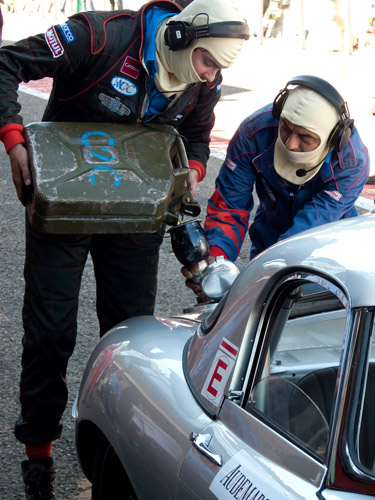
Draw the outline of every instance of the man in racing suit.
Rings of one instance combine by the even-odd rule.
[[[259,199],[259,205],[249,231],[251,243],[250,258],[277,242],[304,230],[337,220],[358,215],[354,205],[369,175],[369,155],[349,114],[347,105],[336,89],[323,79],[310,75],[303,75],[290,80],[277,96],[273,104],[269,104],[252,114],[242,122],[229,144],[226,157],[216,180],[216,190],[208,201],[205,228],[210,246],[210,260],[221,255],[234,262],[238,256],[249,225],[250,214],[254,206],[253,190],[254,186]],[[187,279],[186,283],[197,295],[199,301],[207,300],[197,283],[192,282],[192,271],[182,267],[182,272]]]
[[[13,179],[19,199],[25,206],[31,179],[27,152],[24,147],[23,128],[17,96],[18,83],[47,77],[53,77],[53,88],[43,117],[44,121],[118,122],[125,123],[140,121],[173,125],[187,140],[186,148],[190,169],[187,183],[193,195],[205,173],[205,167],[209,154],[209,136],[214,123],[213,108],[220,98],[221,70],[234,62],[248,36],[248,27],[240,15],[236,0],[195,0],[182,11],[176,4],[167,0],[148,3],[138,11],[86,12],[72,16],[66,23],[51,27],[47,32],[0,49],[0,137],[10,157]],[[75,344],[79,290],[83,270],[89,251],[93,259],[97,289],[97,310],[101,335],[120,321],[133,316],[153,313],[156,290],[159,247],[162,240],[162,233],[70,235],[45,234],[35,230],[26,220],[25,292],[23,311],[24,330],[21,383],[21,414],[15,425],[15,435],[25,445],[28,458],[21,464],[28,499],[55,499],[54,469],[51,453],[52,442],[61,435],[60,419],[67,401],[66,368]],[[199,38],[194,26],[224,22],[230,22],[231,26],[223,25],[221,38]],[[190,38],[181,33],[181,23],[188,23]]]
[[[275,113],[275,104],[267,105],[246,118],[240,125],[229,145],[225,161],[216,180],[216,189],[208,203],[205,225],[210,244],[210,252],[212,256],[222,255],[233,261],[237,258],[248,228],[249,218],[254,205],[253,192],[254,184],[259,200],[259,205],[249,232],[251,243],[250,258],[277,242],[304,230],[330,222],[357,215],[355,203],[369,176],[369,154],[347,112],[346,102],[342,101],[345,116],[322,95],[311,88],[305,87],[310,81],[322,84],[322,93],[327,88],[336,92],[326,81],[311,76],[297,77],[303,84],[284,92],[282,114]],[[337,136],[332,138],[332,132],[338,127]]]

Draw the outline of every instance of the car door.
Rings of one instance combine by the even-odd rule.
[[[193,445],[186,457],[180,473],[177,499],[201,499],[272,500],[295,500],[303,498],[315,499],[326,470],[324,466],[304,453],[294,445],[271,429],[233,402],[227,399],[224,403],[219,418],[201,431],[200,438],[205,445]],[[302,471],[303,477],[296,475],[295,470]],[[222,465],[214,461],[220,459]]]
[[[213,498],[250,500],[281,499],[315,499],[324,482],[327,471],[326,462],[338,370],[347,320],[344,295],[341,290],[321,278],[303,273],[294,274],[283,279],[279,286],[274,289],[265,303],[254,344],[247,361],[246,378],[231,383],[233,389],[225,398],[217,418],[198,434],[190,436],[192,445],[181,468],[178,486],[178,498]],[[324,370],[322,384],[326,384],[327,393],[324,397],[328,408],[320,408],[315,394],[311,394],[302,381],[312,372],[314,376]]]

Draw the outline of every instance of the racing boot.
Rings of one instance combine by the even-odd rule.
[[[30,459],[26,460],[21,463],[23,479],[24,479],[26,498],[28,500],[57,500],[55,479],[56,473],[52,457],[43,457],[45,458]]]

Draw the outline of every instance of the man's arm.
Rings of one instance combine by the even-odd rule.
[[[193,108],[186,119],[178,129],[180,134],[187,138],[187,142],[186,149],[190,170],[195,173],[191,177],[191,191],[194,196],[193,190],[196,192],[198,182],[202,181],[205,176],[206,166],[209,156],[209,149],[210,135],[215,121],[214,108],[220,98],[221,92],[221,84],[222,78],[219,73],[216,83],[211,88],[204,84],[201,85],[197,100]]]
[[[17,101],[17,91],[19,83],[65,74],[66,76],[74,74],[78,67],[87,60],[87,64],[91,64],[87,56],[90,52],[90,32],[88,24],[82,19],[70,19],[69,24],[74,30],[76,39],[73,43],[67,44],[58,25],[50,28],[45,34],[39,34],[1,48],[0,53],[0,130],[4,125],[14,123],[22,124],[22,118],[19,114],[21,107]]]
[[[212,262],[215,257],[222,256],[232,261],[236,260],[245,237],[247,230],[250,213],[253,207],[253,198],[252,193],[255,175],[251,162],[251,156],[250,151],[256,150],[248,135],[243,133],[242,123],[229,144],[226,159],[216,180],[216,189],[208,202],[207,215],[204,226],[207,234],[210,246],[210,256],[208,262]],[[180,270],[186,279],[186,286],[192,289],[197,296],[198,302],[203,302],[208,299],[202,292],[199,284],[193,282],[193,271],[184,267]]]
[[[13,179],[19,200],[25,206],[27,188],[32,184],[27,152],[23,144],[25,140],[23,136],[23,121],[20,114],[21,107],[17,100],[17,91],[19,83],[23,81],[37,80],[47,76],[52,77],[59,73],[64,72],[68,74],[73,73],[81,58],[80,53],[86,48],[83,41],[76,47],[68,49],[57,26],[47,31],[57,38],[57,45],[53,45],[47,34],[38,35],[18,42],[11,46],[7,46],[0,50],[0,137],[10,158]],[[81,21],[79,29],[80,39],[85,40],[85,32],[88,36],[86,49],[88,49],[90,37],[88,28]],[[59,55],[56,51],[56,46],[60,51]]]
[[[21,203],[26,207],[27,199],[27,188],[31,185],[32,181],[31,174],[29,166],[29,160],[27,151],[23,144],[17,144],[9,150],[9,155],[12,173],[12,178],[16,189],[17,195]]]
[[[226,159],[216,180],[216,188],[207,205],[207,217],[204,225],[210,244],[210,254],[215,257],[222,255],[234,262],[239,253],[247,231],[250,214],[254,204],[252,192],[257,173],[252,165],[253,154],[258,149],[247,130],[244,134],[245,122],[239,128],[229,144]]]

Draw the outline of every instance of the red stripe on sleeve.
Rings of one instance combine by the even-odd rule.
[[[211,248],[210,246],[210,256],[214,257],[218,257],[222,256],[226,259],[229,260],[229,259],[225,252],[220,248],[216,246],[212,246]]]
[[[228,231],[229,227],[228,224],[235,225],[239,231],[241,240],[243,241],[247,230],[248,224],[247,220],[248,216],[248,211],[246,210],[230,208],[226,205],[225,201],[217,188],[211,198],[211,200],[215,207],[209,204],[207,207],[207,215],[211,217],[218,217],[223,223],[216,221],[206,221],[205,227],[209,228],[214,227],[221,227],[225,233],[233,239],[234,234],[233,230]],[[243,224],[244,225],[239,225],[237,221],[234,218],[232,214],[238,214]],[[221,209],[217,211],[216,207]]]

